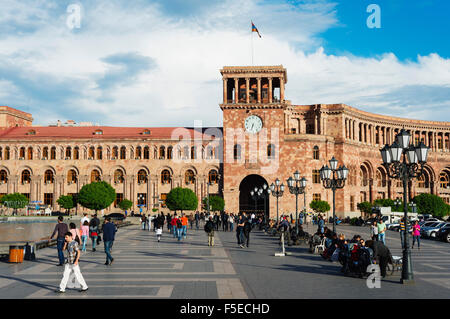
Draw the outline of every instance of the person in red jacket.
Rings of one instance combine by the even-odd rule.
[[[171,224],[173,232],[173,238],[179,237],[178,236],[178,232],[177,225],[178,218],[176,214],[174,214],[173,218],[171,220]]]

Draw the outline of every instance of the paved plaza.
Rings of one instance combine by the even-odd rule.
[[[56,247],[37,250],[37,261],[26,261],[22,264],[0,263],[0,298],[40,299],[57,298],[130,298],[134,299],[149,298],[210,299],[289,298],[448,298],[450,291],[450,246],[446,243],[422,239],[422,250],[412,252],[416,285],[404,286],[399,283],[400,272],[383,280],[379,289],[368,289],[365,279],[347,277],[340,274],[340,264],[327,261],[317,255],[310,254],[306,246],[285,247],[293,254],[283,257],[275,257],[273,253],[281,251],[276,238],[255,230],[251,233],[250,248],[240,249],[236,244],[235,232],[216,232],[216,247],[207,247],[207,238],[203,230],[189,230],[187,239],[179,242],[165,231],[161,243],[157,242],[154,232],[142,231],[136,224],[118,229],[112,253],[115,260],[112,266],[104,266],[105,256],[102,243],[96,252],[91,252],[88,245],[88,252],[82,254],[80,264],[83,275],[89,287],[87,293],[81,293],[76,290],[67,289],[65,294],[57,294],[53,291],[58,288],[64,267],[57,267]],[[401,255],[399,233],[387,231],[387,243],[394,255]],[[345,233],[348,238],[358,233],[367,239],[369,229],[365,227],[338,226],[337,231]]]

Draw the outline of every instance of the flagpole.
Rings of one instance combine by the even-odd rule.
[[[254,55],[253,40],[253,30],[252,28],[251,35],[251,46],[252,62],[252,66],[254,66]],[[252,25],[253,27],[253,22]]]

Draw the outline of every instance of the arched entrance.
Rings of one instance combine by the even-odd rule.
[[[270,196],[265,192],[266,199],[260,197],[255,201],[252,197],[250,193],[255,187],[260,188],[265,184],[269,186],[266,180],[260,175],[253,174],[245,177],[241,182],[239,188],[239,212],[260,213],[265,213],[267,218],[269,215],[269,206]]]

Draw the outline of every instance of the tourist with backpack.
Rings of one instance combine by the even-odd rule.
[[[214,231],[215,227],[212,216],[209,216],[209,218],[205,225],[204,229],[208,236],[208,246],[214,246]]]

